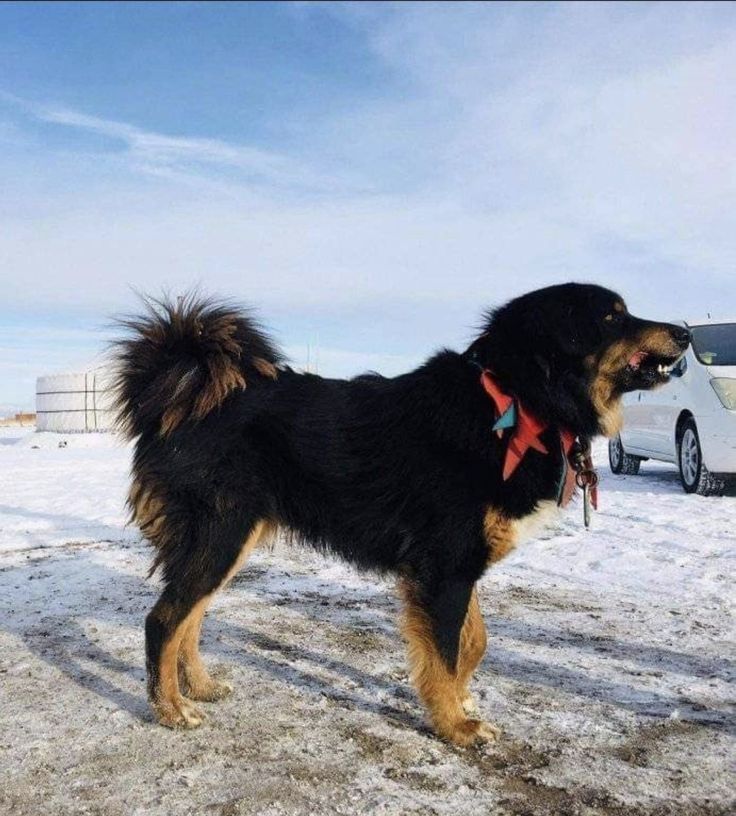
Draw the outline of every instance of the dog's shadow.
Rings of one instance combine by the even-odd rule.
[[[75,552],[53,553],[54,569],[45,568],[45,558],[0,571],[0,595],[16,614],[4,616],[4,628],[24,643],[29,651],[81,687],[108,702],[113,709],[125,710],[141,721],[152,721],[146,699],[143,660],[143,619],[158,595],[156,587],[139,576],[111,568],[94,556],[94,549],[77,548]],[[348,708],[355,708],[387,718],[400,727],[426,731],[420,712],[407,688],[303,645],[283,642],[262,632],[235,624],[217,610],[208,616],[203,642],[205,657],[225,658],[244,668]],[[121,649],[105,643],[105,633],[121,634],[127,631],[138,632],[138,660],[129,659],[130,639],[126,634]],[[30,581],[45,581],[45,591],[35,604],[20,591]],[[77,582],[83,573],[86,590],[83,596],[65,593],[63,584]],[[350,682],[350,689],[330,681],[330,673]],[[300,595],[299,581],[291,578],[297,599]],[[227,590],[233,592],[250,592],[250,586]],[[51,597],[54,603],[43,609]],[[314,671],[302,667],[306,662]],[[394,697],[398,705],[385,698]]]
[[[30,652],[65,675],[84,690],[95,693],[115,709],[124,709],[141,721],[151,721],[145,697],[142,625],[146,613],[155,601],[158,589],[141,575],[111,568],[93,549],[79,548],[74,553],[52,554],[53,570],[44,568],[45,559],[34,560],[22,566],[0,571],[0,596],[11,608],[3,617],[6,629],[24,643]],[[492,644],[480,669],[481,677],[493,673],[516,683],[547,688],[629,710],[640,717],[665,719],[678,709],[681,720],[727,734],[736,735],[736,716],[731,712],[708,709],[666,692],[637,688],[623,681],[599,678],[582,670],[571,669],[558,662],[544,662],[529,655],[528,646],[555,644],[582,651],[607,652],[614,658],[685,677],[733,679],[736,674],[734,663],[725,658],[709,658],[640,643],[625,642],[493,615],[488,618],[492,635],[501,635],[505,645]],[[234,622],[224,608],[208,616],[203,645],[205,657],[224,658],[238,666],[318,697],[325,697],[343,707],[356,709],[388,719],[398,727],[425,730],[423,712],[406,683],[336,658],[317,648]],[[400,640],[393,620],[399,607],[376,592],[375,603],[363,597],[355,610],[345,614],[344,596],[315,596],[313,576],[288,573],[270,565],[269,591],[259,590],[259,581],[245,577],[226,592],[278,608],[308,619],[314,628],[334,627],[333,642],[348,641],[357,624],[377,634],[377,647],[391,649]],[[116,649],[115,637],[127,631],[139,632],[136,658],[127,634]],[[35,579],[46,583],[34,599],[21,590]],[[81,594],[68,594],[67,586],[78,586],[83,574],[85,591]],[[281,586],[281,596],[274,599],[273,586]],[[523,650],[513,648],[509,641],[526,644]],[[23,607],[24,615],[11,614]],[[364,653],[354,663],[367,660]]]

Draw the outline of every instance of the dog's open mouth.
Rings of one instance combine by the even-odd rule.
[[[668,380],[682,355],[672,356],[664,356],[642,350],[638,350],[632,355],[627,364],[627,373],[631,374],[644,381],[660,382]]]

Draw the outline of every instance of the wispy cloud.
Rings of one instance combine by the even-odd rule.
[[[6,92],[0,92],[0,98],[11,103],[40,122],[107,137],[118,151],[122,148],[131,163],[136,169],[163,177],[178,178],[187,173],[229,172],[231,183],[248,182],[261,186],[301,190],[324,191],[345,183],[345,179],[336,179],[310,168],[307,163],[291,156],[246,145],[234,144],[220,139],[181,137],[147,130],[129,123],[102,118],[58,105],[42,105]]]

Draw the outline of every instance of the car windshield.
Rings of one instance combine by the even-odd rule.
[[[736,323],[724,323],[691,327],[693,349],[699,361],[706,365],[718,365],[727,366],[736,365]]]

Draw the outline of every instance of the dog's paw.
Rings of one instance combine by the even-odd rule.
[[[223,699],[230,695],[233,691],[233,686],[228,682],[212,679],[207,682],[199,684],[190,684],[188,687],[187,696],[193,700],[203,702],[215,702]]]
[[[496,742],[501,738],[502,732],[500,728],[487,721],[477,720],[478,725],[476,733],[476,742]]]
[[[165,727],[190,729],[200,726],[206,718],[204,714],[186,698],[179,696],[172,700],[153,703],[154,712],[159,723]]]
[[[458,721],[452,728],[446,730],[442,735],[454,744],[465,747],[480,743],[485,743],[497,741],[501,735],[501,730],[495,726],[482,720],[472,719]]]

